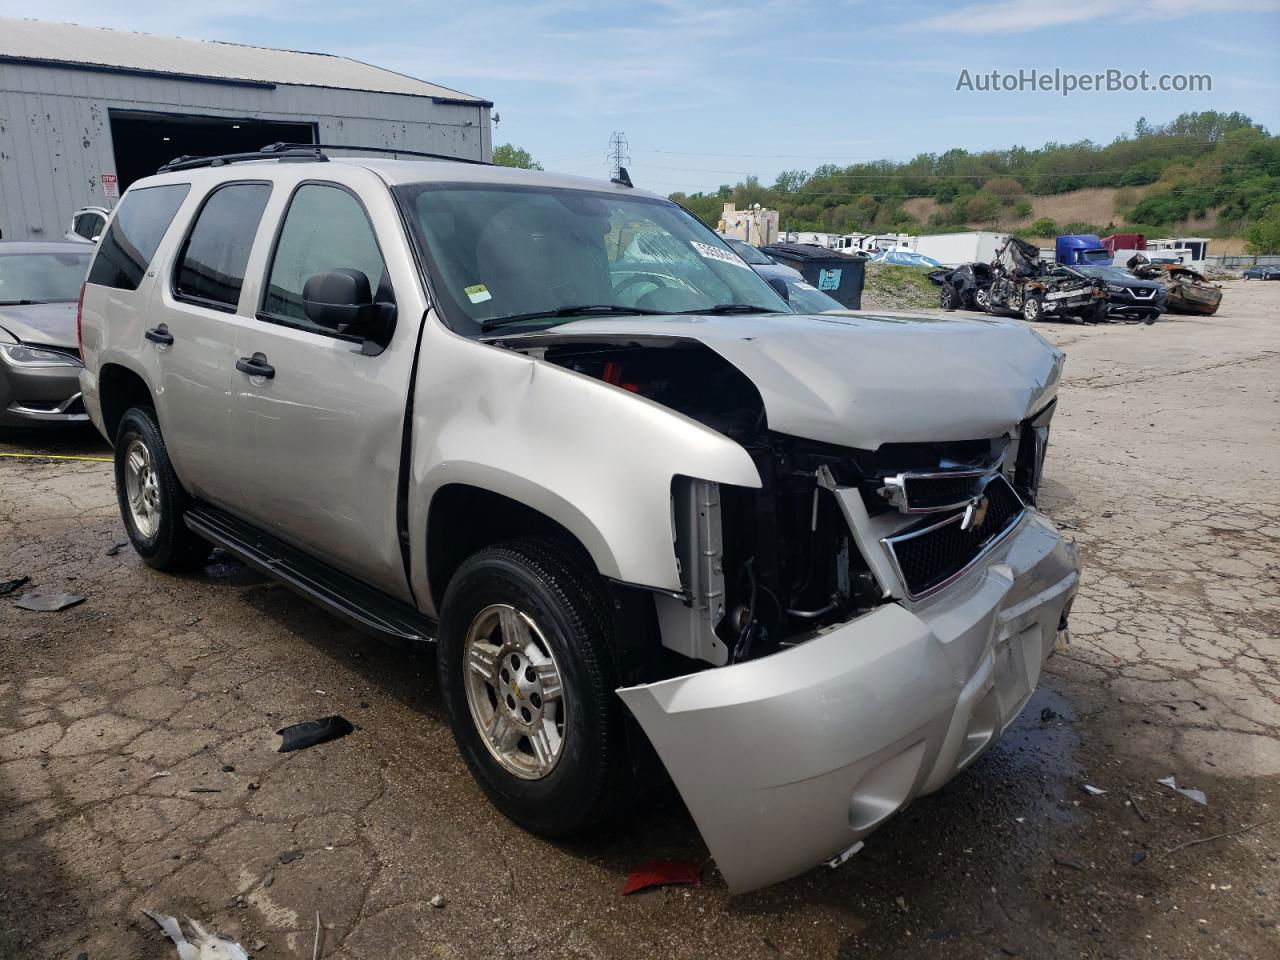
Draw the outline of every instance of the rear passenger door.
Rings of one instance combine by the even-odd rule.
[[[231,443],[232,384],[236,371],[237,316],[247,263],[272,186],[262,181],[234,181],[216,185],[202,201],[173,260],[167,282],[157,286],[149,312],[147,336],[159,352],[160,390],[157,396],[157,411],[169,455],[183,484],[193,494],[214,503],[234,507],[241,498],[240,474],[246,467]]]
[[[362,351],[362,342],[307,321],[301,295],[307,279],[319,273],[347,268],[365,273],[376,302],[396,303],[396,295],[382,250],[389,245],[405,246],[397,222],[379,238],[364,204],[354,191],[339,183],[313,180],[299,183],[288,202],[267,264],[257,321],[243,326],[236,352],[249,368],[236,374],[235,445],[249,457],[243,513],[251,520],[322,560],[398,598],[409,600],[397,520],[397,495],[407,395],[420,316],[401,313],[387,348],[374,356]],[[385,223],[394,209],[388,196],[369,199],[382,203]]]

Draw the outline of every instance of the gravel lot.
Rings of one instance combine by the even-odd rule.
[[[656,803],[615,833],[552,845],[523,833],[490,808],[458,759],[435,692],[431,652],[393,648],[362,637],[277,585],[224,558],[198,575],[177,578],[149,571],[128,548],[109,554],[123,540],[108,463],[0,457],[0,580],[29,575],[32,587],[73,590],[88,600],[62,613],[29,613],[0,598],[0,958],[136,960],[176,956],[141,908],[198,918],[264,957],[312,957],[317,910],[324,926],[320,956],[374,960],[485,957],[757,958],[792,957],[1262,958],[1280,956],[1280,821],[1280,772],[1280,283],[1228,283],[1220,316],[1170,318],[1152,326],[1040,326],[1069,356],[1045,490],[1050,510],[1080,544],[1085,570],[1070,652],[1051,661],[1041,691],[998,747],[939,794],[921,800],[876,835],[850,863],[735,899],[709,865],[703,887],[619,896],[628,868],[661,856],[705,859],[706,851],[677,799]],[[359,725],[350,737],[291,755],[275,753],[279,726],[337,712]],[[0,452],[102,457],[108,452],[92,433],[4,439]],[[1155,783],[1168,774],[1208,795],[1206,807]]]

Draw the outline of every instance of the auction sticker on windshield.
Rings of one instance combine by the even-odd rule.
[[[465,288],[464,291],[473,304],[481,303],[492,299],[492,295],[484,284],[476,284]]]
[[[703,258],[719,261],[751,270],[752,268],[730,251],[719,248],[712,245],[696,241],[690,241],[692,245]]]

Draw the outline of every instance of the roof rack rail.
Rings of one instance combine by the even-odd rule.
[[[314,144],[292,143],[278,143],[271,145],[272,149],[282,149],[313,148],[321,150],[336,150],[357,151],[395,155],[402,155],[479,165],[493,165],[489,162],[469,158],[391,147],[368,146],[351,144]]]
[[[231,163],[273,159],[300,161],[327,162],[330,158],[322,150],[341,150],[411,156],[474,164],[489,165],[486,161],[399,148],[369,146],[346,144],[318,144],[278,142],[264,146],[257,151],[208,156],[182,155],[161,166],[157,172],[162,173],[206,167],[220,166]]]

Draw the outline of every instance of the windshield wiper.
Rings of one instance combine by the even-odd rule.
[[[772,309],[743,303],[726,303],[707,308],[680,311],[681,314],[702,314],[717,315],[741,313],[775,313],[780,312]]]
[[[532,312],[488,319],[481,323],[481,331],[486,332],[499,327],[530,320],[560,318],[584,315],[666,315],[666,311],[607,304],[589,304],[562,307],[554,310]]]
[[[51,302],[53,301],[29,299],[18,299],[16,300],[6,300],[0,301],[0,306],[15,306],[36,305]]]

